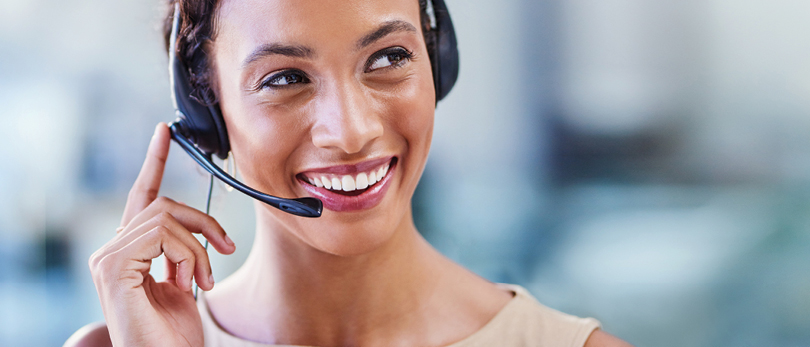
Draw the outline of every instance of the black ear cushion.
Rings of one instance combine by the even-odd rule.
[[[457,80],[459,71],[459,55],[454,27],[444,0],[433,0],[433,4],[436,21],[435,50],[434,54],[437,58],[432,61],[438,66],[434,66],[434,78],[436,90],[436,97],[437,101],[441,100],[450,92]]]
[[[173,76],[175,99],[180,115],[182,128],[186,135],[199,149],[208,154],[215,154],[222,159],[226,158],[230,150],[227,132],[222,115],[217,105],[206,106],[191,97],[191,87],[188,75],[188,69],[178,57],[174,55],[171,72]]]
[[[227,131],[227,128],[218,103],[207,107],[216,126],[219,146],[216,155],[222,159],[226,159],[228,157],[230,150],[229,139]]]

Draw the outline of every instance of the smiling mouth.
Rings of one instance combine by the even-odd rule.
[[[384,196],[397,163],[397,157],[388,157],[369,161],[354,165],[338,166],[299,173],[296,177],[305,190],[323,201],[325,208],[336,211],[350,211],[370,208],[378,204]]]
[[[388,162],[378,167],[364,172],[353,174],[340,175],[324,173],[309,173],[301,174],[305,182],[313,186],[320,188],[322,187],[332,192],[344,195],[353,196],[359,195],[382,180],[388,172],[391,162]]]

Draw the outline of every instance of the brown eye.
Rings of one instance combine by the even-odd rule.
[[[310,81],[304,73],[300,71],[296,70],[286,70],[279,73],[272,75],[265,80],[261,85],[262,88],[268,87],[271,88],[282,88],[291,86],[295,84],[305,83],[309,83]]]
[[[367,63],[365,72],[369,72],[388,67],[399,67],[412,58],[412,53],[401,47],[394,47],[385,49],[374,54]]]

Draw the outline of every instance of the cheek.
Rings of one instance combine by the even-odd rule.
[[[255,188],[271,194],[284,194],[289,195],[289,191],[279,191],[292,176],[290,159],[295,151],[301,147],[301,140],[305,131],[301,125],[294,121],[296,116],[277,111],[269,110],[265,107],[254,105],[248,107],[229,107],[223,110],[229,135],[232,151],[244,180]]]
[[[385,99],[388,109],[388,114],[393,115],[387,120],[395,131],[405,138],[409,146],[416,146],[420,143],[425,143],[429,145],[432,133],[435,109],[435,94],[433,86],[432,73],[429,62],[419,60],[418,67],[408,76],[409,81],[401,87],[388,93]],[[427,52],[420,54],[426,56]],[[409,148],[413,150],[417,148]]]
[[[235,69],[217,69],[218,75],[220,98],[220,105],[227,128],[231,151],[243,180],[248,185],[260,191],[272,194],[278,194],[282,192],[272,191],[270,187],[282,187],[277,183],[285,177],[277,173],[286,172],[285,159],[298,146],[294,139],[297,132],[294,124],[287,124],[289,119],[296,119],[282,114],[276,114],[250,97],[244,94],[239,84],[239,77]],[[230,51],[218,52],[230,58]]]
[[[434,123],[435,101],[432,80],[422,78],[417,84],[416,88],[413,88],[410,93],[405,93],[398,98],[396,109],[401,110],[392,123],[400,131],[408,142],[409,147],[417,147],[409,150],[419,150],[419,148],[424,146],[429,147]],[[427,76],[429,76],[429,69]]]
[[[430,149],[434,124],[435,102],[432,79],[420,81],[410,92],[400,94],[393,109],[398,110],[390,124],[405,142],[406,150],[406,158],[402,161],[404,174],[406,173],[404,185],[409,189],[414,189],[424,168]],[[428,69],[428,77],[430,72]]]

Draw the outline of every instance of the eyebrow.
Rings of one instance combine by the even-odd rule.
[[[418,32],[416,28],[410,23],[400,20],[392,20],[385,23],[375,30],[365,35],[365,36],[358,40],[356,46],[358,50],[368,46],[390,34],[403,31],[412,32]]]
[[[314,54],[313,50],[307,46],[297,45],[289,45],[278,43],[272,43],[270,44],[265,44],[258,47],[245,59],[242,65],[245,66],[263,57],[274,55],[280,55],[297,58],[311,58]]]
[[[279,43],[262,44],[248,55],[242,65],[244,67],[255,61],[268,56],[279,55],[296,58],[311,58],[315,55],[313,49],[302,45],[290,45]],[[390,34],[403,31],[410,32],[418,32],[416,28],[411,24],[402,20],[391,20],[383,24],[375,30],[367,34],[357,41],[356,46],[358,50],[368,46]]]

